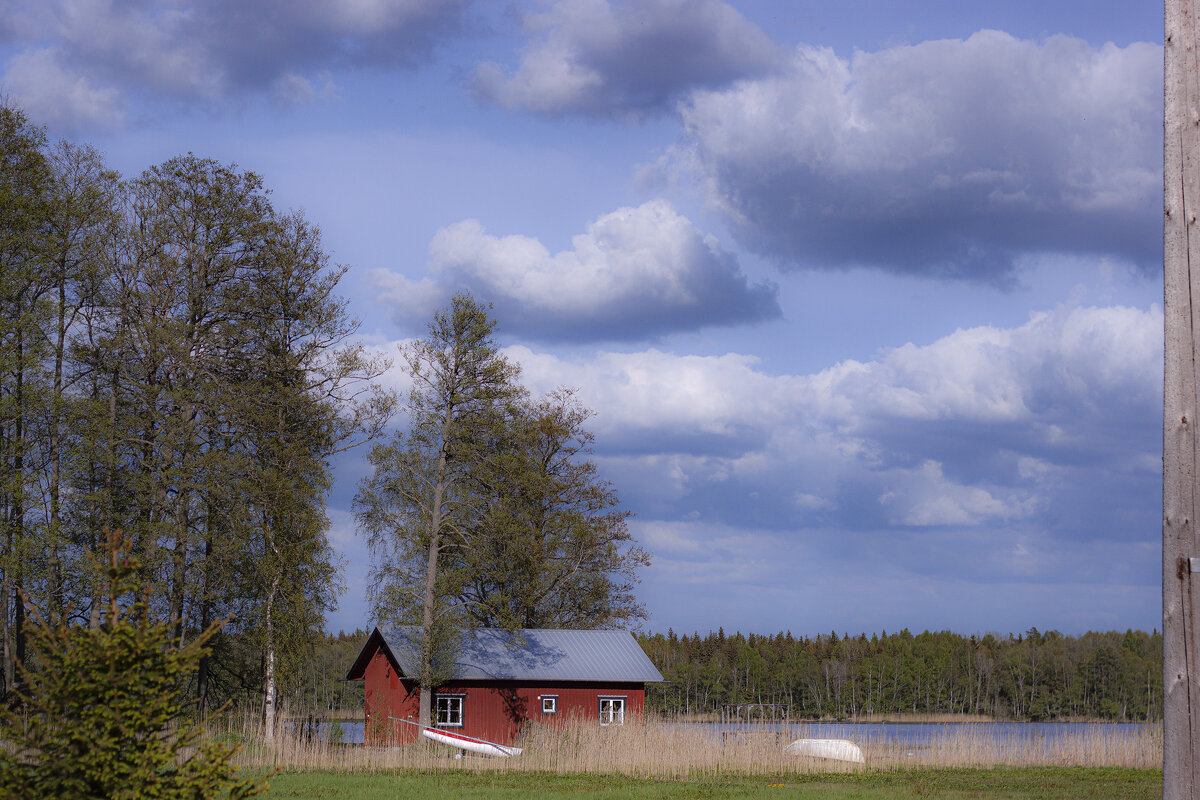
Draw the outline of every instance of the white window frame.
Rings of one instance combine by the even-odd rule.
[[[601,695],[598,699],[599,721],[601,726],[607,726],[611,724],[623,725],[627,703],[627,696],[607,696]]]
[[[463,727],[465,718],[465,694],[435,694],[434,699],[434,714],[436,727]],[[457,717],[457,721],[453,720]]]
[[[558,713],[557,708],[558,695],[540,695],[541,705],[541,713],[544,715],[554,715]]]

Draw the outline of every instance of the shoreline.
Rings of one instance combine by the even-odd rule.
[[[1038,720],[1011,718],[1000,718],[984,715],[954,714],[919,714],[874,714],[851,717],[819,717],[805,716],[788,718],[786,722],[792,724],[841,724],[848,725],[863,724],[923,724],[927,725],[950,724],[1001,724],[1005,723],[1026,724],[1161,724],[1162,720],[1115,719],[1070,717]],[[719,714],[683,714],[675,715],[652,712],[646,714],[671,722],[722,724],[737,724],[729,719],[723,720]],[[749,720],[745,724],[762,725],[779,724],[786,721],[780,718],[768,719]]]

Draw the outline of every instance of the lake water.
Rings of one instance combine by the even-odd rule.
[[[1109,737],[1139,734],[1161,728],[1160,723],[1044,723],[1022,722],[906,723],[840,723],[808,722],[743,726],[728,723],[675,723],[710,729],[714,736],[742,731],[776,733],[781,739],[814,738],[848,739],[862,745],[878,745],[918,750],[948,735],[983,738],[1011,745],[1020,745],[1035,742],[1050,744],[1061,738],[1095,735]],[[339,738],[334,726],[340,726],[340,740],[347,743],[362,744],[364,727],[362,722],[322,723],[315,727],[315,735],[322,739]]]
[[[942,723],[842,723],[802,722],[786,725],[763,725],[749,730],[779,731],[783,738],[817,738],[848,739],[860,744],[884,745],[918,749],[949,735],[979,738],[1014,744],[1033,741],[1052,743],[1056,740],[1070,737],[1095,735],[1108,736],[1135,735],[1160,728],[1160,724],[1134,723],[1084,723],[984,722]],[[734,725],[714,724],[716,730],[737,730]]]

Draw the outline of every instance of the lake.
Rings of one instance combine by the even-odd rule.
[[[756,734],[774,732],[780,739],[815,738],[848,739],[858,744],[918,750],[950,737],[995,741],[1007,746],[1026,746],[1036,743],[1052,746],[1057,740],[1080,739],[1134,738],[1161,729],[1161,723],[995,722],[931,723],[846,723],[804,722],[784,724],[740,725],[725,723],[685,722],[681,726],[710,729],[715,736],[746,731]],[[317,738],[328,740],[336,724],[341,728],[341,742],[362,744],[364,726],[362,722],[322,723],[316,727]]]
[[[1007,743],[1025,743],[1033,741],[1052,743],[1060,739],[1135,736],[1161,728],[1161,723],[995,722],[930,723],[847,723],[801,722],[787,725],[751,727],[751,730],[778,730],[784,738],[816,738],[849,739],[857,743],[897,747],[924,748],[934,742],[951,736],[992,740]],[[711,722],[715,729],[736,730],[736,726]]]

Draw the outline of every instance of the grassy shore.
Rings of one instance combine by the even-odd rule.
[[[998,721],[995,717],[974,714],[918,713],[903,712],[884,714],[861,714],[845,717],[815,717],[801,716],[788,719],[792,723],[852,723],[857,724],[868,723],[907,723],[930,724],[969,723],[985,723]],[[737,720],[725,720],[719,713],[700,713],[659,715],[675,722],[717,723]],[[1074,719],[1054,721],[1088,722],[1102,722],[1106,720]],[[755,717],[754,722],[771,722],[769,715],[765,717]]]
[[[578,774],[621,774],[631,778],[694,781],[737,776],[826,774],[864,771],[864,766],[787,754],[785,737],[775,731],[741,731],[722,736],[710,726],[677,724],[652,718],[631,718],[625,725],[602,728],[590,720],[577,720],[560,727],[528,725],[517,743],[526,750],[520,757],[499,759],[475,758],[456,760],[449,748],[425,742],[395,747],[332,744],[303,736],[281,736],[269,747],[252,731],[226,733],[245,744],[236,761],[238,768],[344,772],[413,771],[455,771]],[[1162,766],[1161,728],[1101,726],[1052,737],[1036,736],[1005,738],[987,726],[947,725],[916,746],[866,734],[857,741],[865,757],[868,772],[899,771],[917,768],[1037,767],[1120,767],[1150,770]]]
[[[285,772],[272,776],[266,797],[272,800],[312,800],[333,798],[363,800],[440,800],[450,795],[459,800],[527,800],[531,796],[543,800],[616,800],[620,799],[689,800],[701,798],[760,798],[810,800],[892,800],[896,798],[936,798],[948,800],[1145,800],[1161,797],[1161,769],[1057,767],[1001,767],[988,769],[913,769],[863,772],[852,774],[799,774],[683,780],[635,778],[609,774],[560,774],[529,772],[475,772],[470,770],[380,773]]]
[[[723,736],[709,726],[680,724],[656,719],[630,718],[624,726],[599,727],[593,720],[577,720],[561,727],[527,726],[519,742],[525,753],[513,758],[459,757],[449,748],[424,742],[391,747],[334,744],[300,736],[280,736],[269,746],[251,729],[227,729],[223,735],[243,742],[236,764],[250,774],[276,770],[266,798],[361,800],[404,798],[487,798],[587,800],[591,798],[789,798],[833,800],[891,800],[895,798],[972,798],[979,800],[1136,800],[1161,796],[1162,729],[1103,726],[1076,734],[1000,740],[984,726],[950,725],[918,746],[904,746],[885,740],[859,740],[866,765],[788,755],[778,733],[745,731]]]

